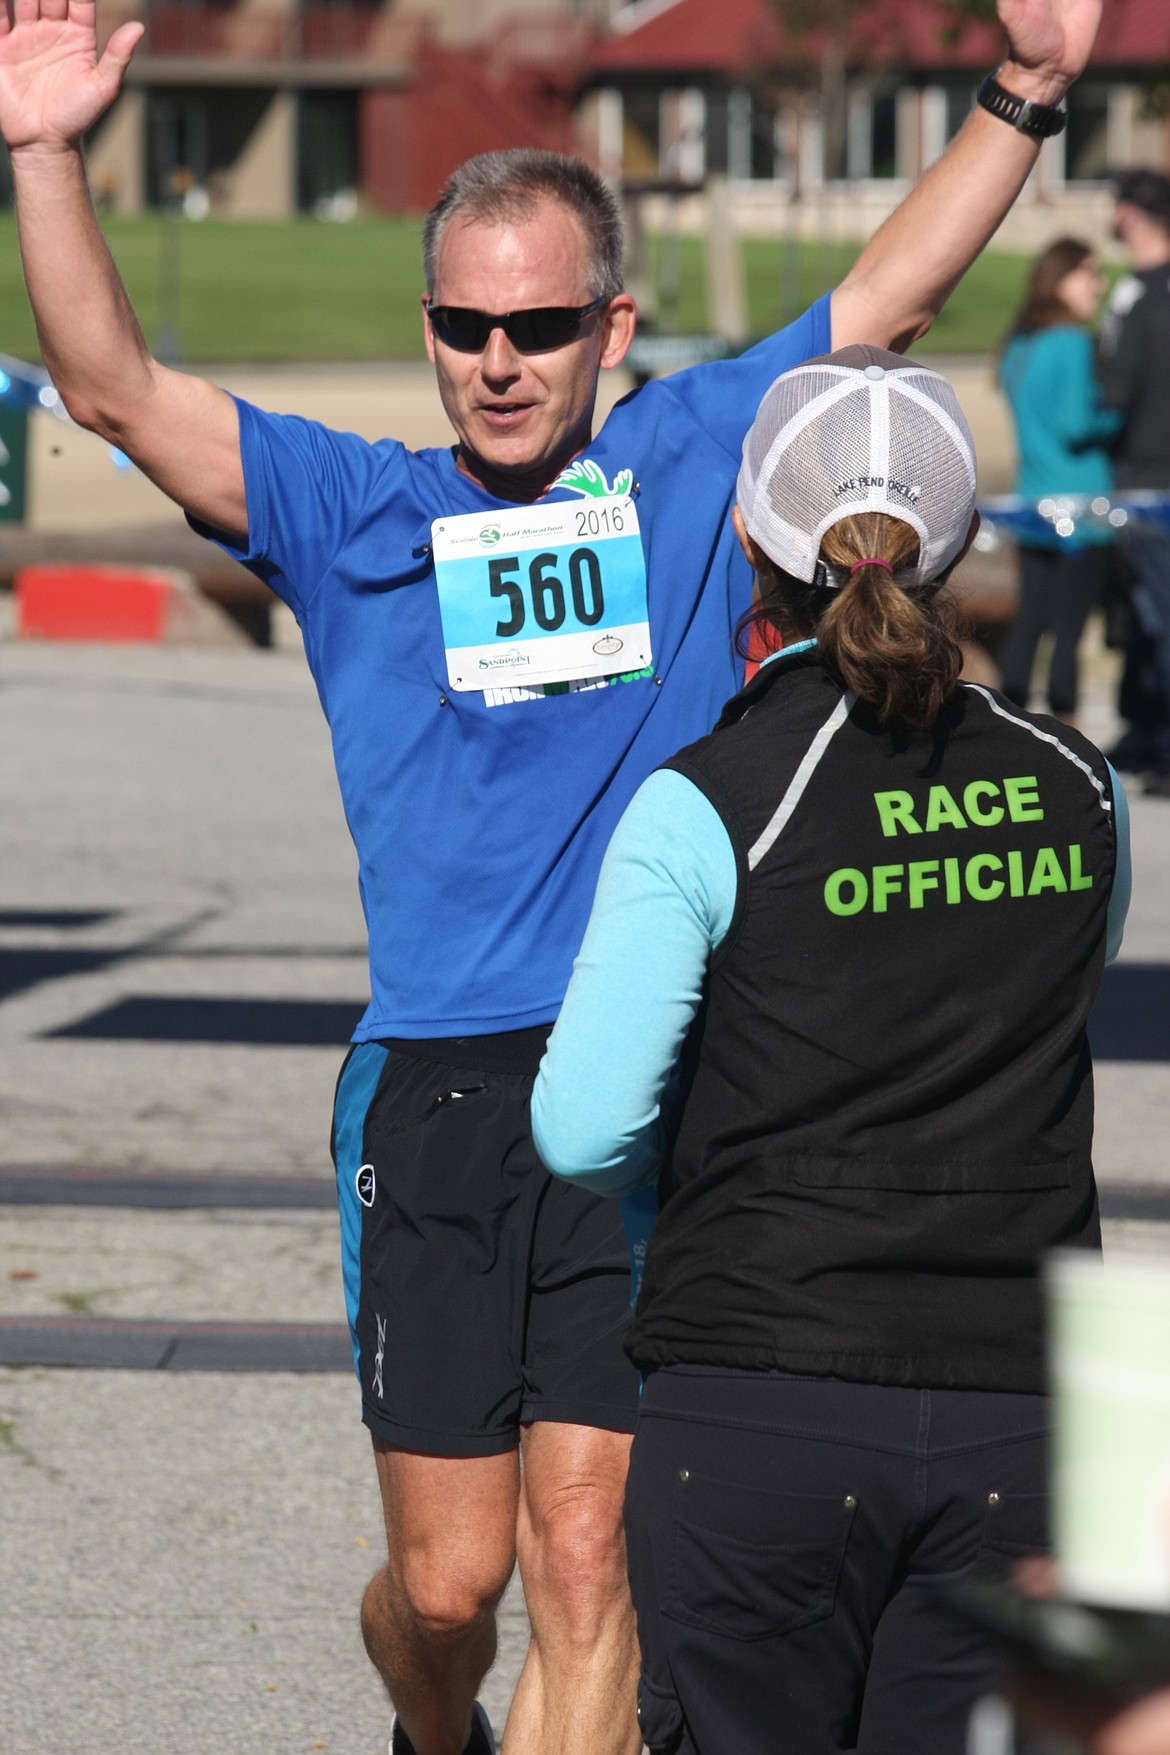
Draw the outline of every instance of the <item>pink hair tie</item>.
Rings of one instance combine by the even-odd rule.
[[[893,577],[894,570],[887,561],[879,557],[864,557],[852,566],[849,571],[850,578],[861,568],[870,565],[876,565],[885,569]]]

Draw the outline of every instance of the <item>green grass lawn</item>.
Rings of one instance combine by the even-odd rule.
[[[419,223],[412,219],[359,219],[345,225],[305,219],[282,222],[180,221],[151,215],[106,221],[107,236],[149,341],[156,345],[164,318],[176,327],[183,360],[194,362],[350,361],[423,358],[417,299],[421,290]],[[751,239],[744,244],[751,330],[762,335],[790,318],[844,276],[857,248]],[[986,352],[998,342],[1022,292],[1026,258],[990,251],[975,264],[937,322],[922,351]],[[660,328],[685,333],[703,332],[707,328],[701,239],[658,240],[651,254],[660,292]],[[0,352],[36,359],[35,335],[20,275],[13,216],[0,212]]]
[[[834,243],[794,245],[773,239],[746,239],[744,246],[745,277],[751,333],[761,336],[800,314],[815,299],[843,279],[859,251],[858,245]],[[920,352],[987,353],[996,347],[1020,302],[1029,263],[1028,257],[1000,252],[987,252],[976,261],[921,345]],[[652,272],[666,295],[661,304],[662,327],[690,334],[706,328],[703,247],[698,237],[675,241],[657,240],[651,251]]]
[[[363,220],[333,225],[309,219],[280,222],[176,221],[156,214],[105,221],[106,235],[149,342],[155,345],[164,316],[177,328],[183,360],[209,362],[351,361],[423,357],[418,300],[422,290],[419,223],[413,219]],[[13,216],[0,213],[0,351],[26,358],[38,358],[33,326],[20,274]],[[178,289],[170,313],[161,311],[167,280]]]

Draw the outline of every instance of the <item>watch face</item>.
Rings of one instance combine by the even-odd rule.
[[[1065,126],[1065,112],[1054,106],[1041,105],[1030,101],[1025,101],[1015,125],[1021,131],[1044,138],[1058,134]]]

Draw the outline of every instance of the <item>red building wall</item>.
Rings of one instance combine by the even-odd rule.
[[[423,211],[431,205],[451,172],[473,153],[516,147],[540,147],[562,151],[579,150],[572,114],[572,96],[534,70],[520,68],[495,78],[485,71],[483,58],[474,53],[432,48],[419,58],[411,84],[399,90],[373,89],[361,94],[359,120],[359,159],[362,190],[373,206],[385,212]]]

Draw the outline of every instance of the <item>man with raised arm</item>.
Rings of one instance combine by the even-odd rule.
[[[11,152],[26,278],[47,366],[73,417],[122,449],[212,537],[241,558],[294,608],[330,726],[369,928],[372,999],[340,1079],[334,1125],[347,1304],[386,1518],[389,1556],[364,1593],[362,1632],[395,1706],[394,1755],[482,1755],[492,1735],[474,1696],[495,1652],[495,1610],[518,1554],[533,1636],[503,1736],[507,1755],[637,1755],[635,1648],[619,1516],[638,1385],[620,1350],[629,1294],[624,1242],[605,1202],[547,1178],[530,1145],[526,1100],[548,1030],[561,1002],[608,836],[636,787],[660,761],[707,730],[741,679],[730,636],[751,589],[729,518],[743,437],[766,385],[799,360],[857,341],[903,349],[923,331],[1014,200],[1092,47],[1101,0],[999,0],[1010,52],[954,143],[869,244],[841,286],[792,325],[735,360],[693,368],[629,396],[592,436],[598,371],[622,362],[636,315],[621,282],[620,226],[607,188],[580,162],[529,152],[474,159],[455,176],[426,222],[424,334],[456,445],[420,454],[261,411],[151,358],[93,215],[79,143],[115,96],[143,27],[124,24],[97,59],[92,0],[16,0],[14,21],[0,23],[0,127]]]

